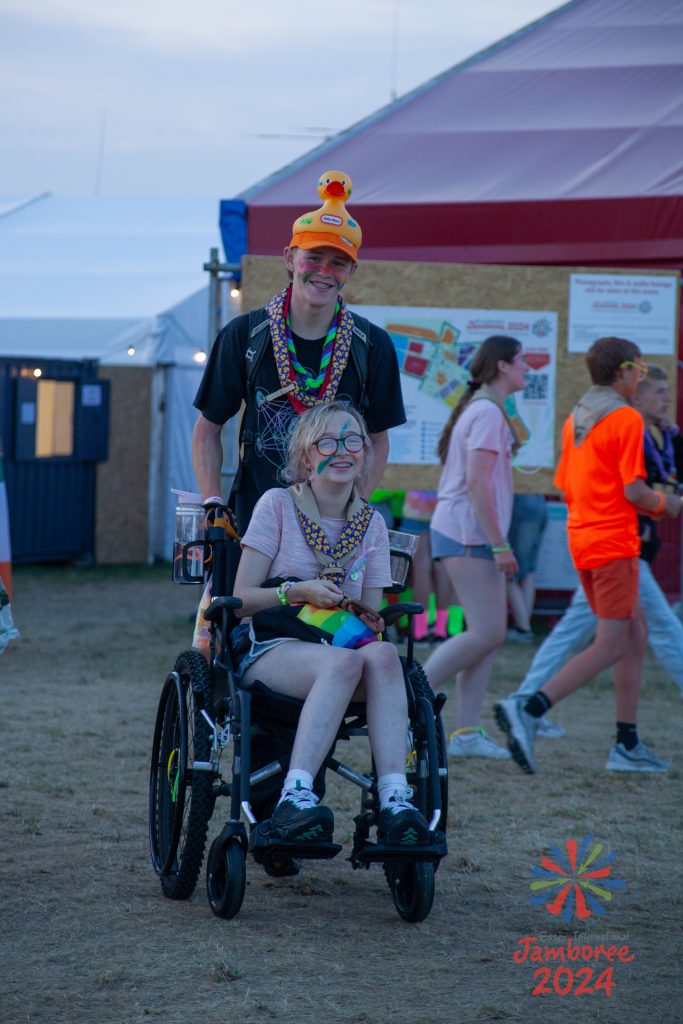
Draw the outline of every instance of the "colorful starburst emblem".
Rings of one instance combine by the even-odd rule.
[[[565,923],[569,926],[573,914],[582,922],[594,914],[600,916],[606,913],[605,904],[610,904],[614,890],[626,888],[625,880],[611,878],[616,852],[607,850],[603,844],[593,841],[593,836],[585,836],[579,841],[575,839],[566,839],[564,851],[559,847],[550,847],[550,855],[542,855],[540,866],[532,868],[533,880],[530,884],[532,905],[544,904],[547,911],[556,918],[563,914]]]

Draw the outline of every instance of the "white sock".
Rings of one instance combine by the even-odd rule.
[[[307,771],[296,769],[290,769],[284,781],[283,792],[287,790],[306,789],[313,790],[313,776]]]
[[[404,793],[408,788],[406,778],[403,773],[389,773],[379,777],[378,782],[378,792],[380,803],[380,808],[383,810],[388,804],[389,799],[398,790]]]

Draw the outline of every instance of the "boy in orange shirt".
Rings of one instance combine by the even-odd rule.
[[[561,457],[554,483],[563,492],[569,509],[568,526],[570,552],[598,624],[594,642],[571,660],[535,694],[527,699],[507,698],[494,706],[498,726],[507,734],[508,747],[515,761],[529,774],[536,773],[534,742],[540,719],[548,709],[610,666],[614,666],[616,699],[617,735],[605,768],[614,771],[664,772],[669,763],[659,758],[639,740],[636,723],[642,661],[647,643],[647,626],[638,600],[639,541],[637,511],[653,516],[677,517],[682,509],[679,496],[658,493],[646,485],[643,446],[644,419],[629,403],[648,370],[640,361],[640,350],[630,341],[612,337],[597,340],[587,353],[587,363],[593,385],[579,401],[564,426]]]

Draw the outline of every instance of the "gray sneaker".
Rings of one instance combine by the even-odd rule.
[[[563,738],[566,734],[565,729],[557,723],[553,722],[546,716],[542,716],[539,720],[537,735],[540,738]]]
[[[628,751],[622,743],[616,743],[611,747],[605,767],[609,771],[632,772],[666,772],[669,767],[669,762],[659,758],[643,743],[639,741],[635,748]]]
[[[536,762],[534,752],[534,743],[536,734],[538,730],[539,719],[533,717],[523,710],[523,700],[508,698],[494,705],[494,712],[497,724],[502,731],[507,734],[507,745],[513,759],[527,774],[534,774],[536,770]]]

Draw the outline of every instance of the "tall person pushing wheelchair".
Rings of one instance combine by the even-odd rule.
[[[295,220],[290,243],[284,248],[284,262],[291,282],[262,308],[234,318],[216,337],[194,405],[201,411],[193,432],[193,461],[195,474],[206,504],[221,504],[222,425],[245,408],[240,429],[240,459],[230,503],[236,513],[240,532],[246,531],[254,506],[264,492],[281,484],[280,471],[285,466],[288,439],[299,414],[316,404],[345,399],[361,412],[367,423],[374,454],[372,470],[364,484],[363,495],[369,497],[383,475],[389,452],[388,430],[405,422],[397,357],[388,333],[348,310],[341,293],[356,273],[362,236],[360,227],[347,212],[345,202],[352,193],[349,175],[329,170],[320,177],[317,190],[324,206]]]

